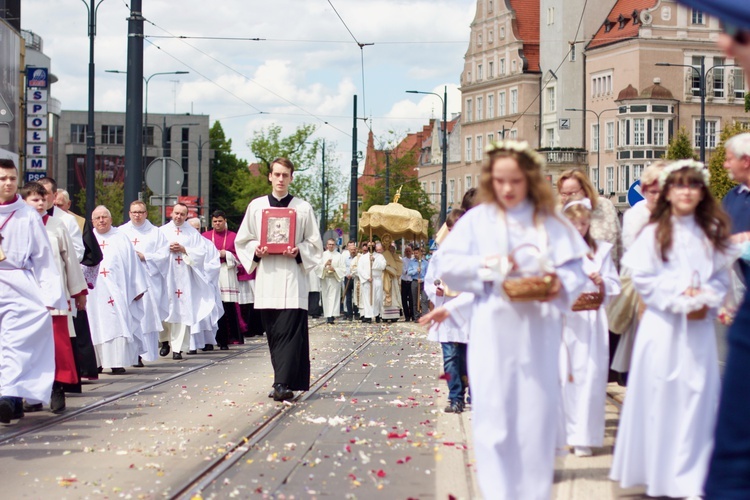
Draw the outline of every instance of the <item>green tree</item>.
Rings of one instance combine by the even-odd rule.
[[[720,141],[710,158],[708,166],[711,177],[710,184],[710,190],[717,200],[722,200],[726,193],[737,184],[729,178],[726,171],[723,167],[726,155],[724,145],[728,139],[735,135],[745,132],[740,123],[735,122],[725,126],[720,135]]]
[[[698,158],[695,154],[688,132],[685,127],[681,127],[670,142],[667,151],[666,158],[670,160],[687,159],[692,159],[697,160]]]
[[[96,172],[95,181],[95,206],[103,205],[109,209],[112,215],[112,222],[113,226],[120,226],[123,222],[124,192],[124,182],[116,182],[105,184],[104,179],[100,172]],[[80,214],[85,214],[86,191],[84,187],[77,195],[76,206]]]

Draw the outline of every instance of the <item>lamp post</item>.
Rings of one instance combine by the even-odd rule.
[[[442,158],[442,177],[441,182],[442,186],[441,195],[440,224],[441,226],[445,223],[447,211],[447,193],[446,186],[447,182],[446,178],[447,174],[447,86],[445,86],[443,98],[438,93],[412,90],[407,90],[406,93],[421,94],[425,94],[434,95],[441,99],[443,106],[443,115]]]
[[[95,84],[94,42],[96,34],[96,17],[99,7],[103,1],[88,0],[90,1],[82,0],[86,6],[88,13],[89,58],[88,73],[88,116],[87,133],[86,180],[86,194],[85,209],[87,218],[89,219],[95,207],[95,152],[94,107]]]
[[[198,216],[201,217],[201,210],[203,205],[202,188],[202,150],[203,146],[210,143],[210,138],[202,142],[202,135],[199,134],[198,141],[186,140],[180,142],[187,143],[191,143],[196,145],[198,150]]]
[[[664,67],[684,67],[689,68],[693,71],[698,74],[699,84],[700,110],[700,161],[705,164],[706,132],[705,107],[706,93],[706,76],[708,72],[720,67],[737,67],[737,65],[731,64],[717,64],[705,70],[705,56],[701,56],[700,70],[696,67],[691,65],[668,63],[659,62],[654,65]]]
[[[590,112],[596,115],[597,123],[597,168],[599,173],[601,173],[600,168],[600,159],[601,143],[600,139],[601,135],[600,120],[600,116],[605,112],[618,110],[620,108],[611,108],[605,109],[599,112],[586,108],[566,108],[565,111],[573,111]],[[596,188],[599,189],[599,186]]]

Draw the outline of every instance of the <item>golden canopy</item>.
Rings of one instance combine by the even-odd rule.
[[[390,234],[393,240],[400,238],[419,240],[426,240],[428,236],[428,221],[422,218],[421,212],[407,208],[396,202],[392,202],[387,205],[374,205],[364,212],[359,222],[361,232],[372,234],[382,237],[386,233]]]

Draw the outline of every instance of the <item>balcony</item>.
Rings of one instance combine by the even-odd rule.
[[[545,157],[547,164],[554,165],[566,164],[581,165],[587,165],[588,152],[579,150],[546,150],[542,149],[538,151]]]

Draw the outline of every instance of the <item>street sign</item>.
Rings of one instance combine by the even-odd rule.
[[[165,196],[155,195],[150,197],[149,201],[152,206],[172,206],[178,202],[178,196],[169,195]]]
[[[630,207],[633,207],[635,204],[644,199],[644,198],[641,192],[641,184],[640,179],[632,183],[627,193],[627,201]]]
[[[26,171],[24,174],[24,183],[28,183],[33,181],[37,181],[42,178],[46,176],[46,172],[32,172]]]
[[[570,119],[568,118],[560,118],[559,121],[559,129],[562,130],[569,130],[570,128]]]
[[[176,195],[181,194],[181,190],[185,175],[181,165],[173,158],[161,157],[152,161],[145,170],[145,180],[147,185],[155,194]]]

